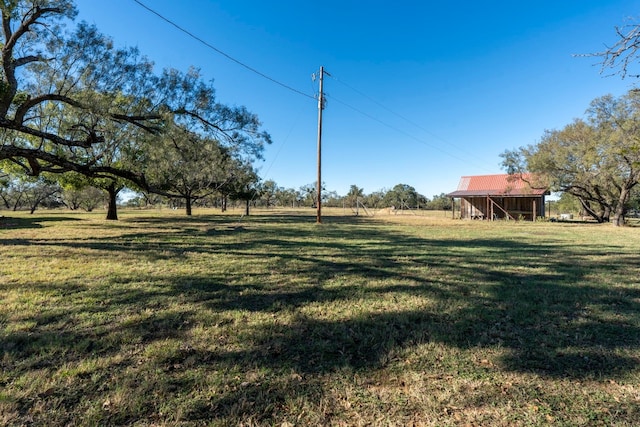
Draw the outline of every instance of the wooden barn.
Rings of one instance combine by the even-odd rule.
[[[550,194],[547,189],[533,188],[530,183],[530,175],[515,176],[506,174],[496,174],[498,175],[462,176],[457,190],[447,195],[453,199],[460,199],[460,218],[465,219],[493,220],[504,219],[521,219],[535,221],[537,217],[545,217],[545,196]],[[454,202],[454,216],[456,215]]]

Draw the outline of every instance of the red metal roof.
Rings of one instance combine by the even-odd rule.
[[[508,196],[515,197],[540,196],[548,193],[548,189],[538,188],[533,188],[530,184],[531,175],[527,174],[520,176],[505,174],[497,174],[495,175],[467,176],[461,177],[457,190],[447,195],[450,197],[485,196]]]

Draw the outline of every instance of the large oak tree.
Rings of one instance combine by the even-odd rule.
[[[81,23],[73,33],[66,30],[63,24],[75,16],[75,6],[69,0],[2,0],[0,4],[2,15],[2,41],[0,79],[0,125],[2,141],[0,148],[0,160],[6,159],[18,165],[28,174],[37,175],[42,172],[62,172],[70,170],[90,175],[104,173],[114,174],[143,183],[143,179],[138,173],[99,163],[106,141],[101,130],[107,121],[127,127],[154,131],[160,118],[158,112],[139,101],[150,89],[151,64],[134,49],[115,49],[111,41],[91,26]],[[132,102],[121,102],[123,92]]]
[[[230,107],[217,102],[212,83],[203,81],[198,70],[165,70],[158,75],[154,74],[152,63],[133,48],[119,49],[94,27],[81,22],[72,32],[65,27],[76,15],[75,5],[69,0],[0,0],[2,19],[0,79],[0,161],[7,160],[17,165],[27,174],[35,176],[43,172],[61,173],[72,171],[97,179],[125,179],[142,190],[166,193],[162,186],[150,181],[145,174],[144,160],[151,158],[147,150],[162,150],[166,132],[177,127],[204,139],[215,140],[241,157],[259,157],[265,143],[270,142],[269,135],[260,129],[261,125],[256,116],[242,107]],[[163,184],[167,179],[161,179],[156,183]]]
[[[539,143],[503,153],[503,165],[509,173],[516,174],[531,172],[538,182],[531,183],[535,186],[548,187],[553,191],[565,192],[579,198],[584,211],[599,222],[611,221],[615,225],[623,225],[625,216],[629,206],[631,192],[640,180],[640,93],[633,91],[618,98],[609,95],[597,99],[592,102],[585,119],[578,119],[559,130],[547,131]]]

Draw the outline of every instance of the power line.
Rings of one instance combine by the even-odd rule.
[[[258,75],[286,89],[295,93],[314,100],[317,98],[292,87],[273,78],[244,63],[219,49],[209,43],[173,21],[167,18],[138,0],[132,0],[136,3],[148,11],[192,38],[221,55],[241,66]]]
[[[310,99],[317,100],[317,97],[308,94],[292,87],[278,80],[267,75],[224,52],[180,25],[151,8],[139,0],[132,0],[137,4],[159,18],[195,40],[212,50],[233,62],[258,75],[292,92]],[[430,144],[399,128],[391,125],[377,118],[330,95],[326,96],[364,116],[408,137],[422,144],[435,149],[457,160],[467,161],[459,157],[448,152],[437,146]],[[461,151],[465,151],[460,148],[446,141],[409,119],[385,106],[366,94],[358,90],[339,79],[333,76],[329,75],[336,81],[342,84],[387,111],[429,134],[436,139]]]
[[[278,149],[275,155],[265,172],[265,178],[269,174],[271,169],[278,158],[282,150],[288,141],[291,135],[293,130],[297,125],[304,110],[300,110],[298,116],[294,121],[293,124],[286,135],[282,143]]]
[[[420,125],[403,115],[399,114],[368,95],[352,86],[341,80],[336,77],[331,76],[334,80],[341,84],[380,107],[410,124],[423,131],[432,137],[462,152],[466,151],[465,150],[452,143],[447,141]]]
[[[383,121],[378,118],[359,109],[328,94],[325,94],[325,96],[342,105],[382,125],[406,136],[418,142],[419,143],[429,147],[435,149],[448,156],[466,163],[471,163],[469,161],[451,153],[435,145],[427,143],[427,142],[403,130],[388,123]],[[484,170],[489,171],[488,169],[479,165],[475,165]]]

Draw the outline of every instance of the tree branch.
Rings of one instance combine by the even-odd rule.
[[[63,95],[57,94],[47,94],[28,99],[24,102],[18,107],[14,116],[14,121],[18,124],[22,125],[24,121],[24,117],[29,110],[34,107],[41,103],[49,101],[59,101],[78,108],[83,108],[83,105],[77,101],[69,97]]]
[[[98,175],[103,174],[110,176],[115,176],[126,179],[147,190],[151,188],[146,181],[144,174],[118,168],[107,166],[95,166],[91,163],[86,164],[75,162],[66,158],[35,149],[23,148],[10,145],[2,145],[0,148],[0,160],[10,160],[16,162],[15,158],[22,158],[27,160],[31,169],[30,174],[36,176],[42,172],[56,172],[73,171],[89,177],[94,177]],[[18,163],[24,168],[26,167],[25,163]],[[46,164],[42,164],[39,162],[45,162]]]
[[[7,50],[12,51],[18,41],[23,35],[27,33],[32,25],[37,22],[38,19],[47,14],[61,14],[64,12],[62,9],[53,7],[47,8],[42,8],[36,6],[32,14],[25,17],[18,28],[14,33],[5,33],[10,35],[7,40],[3,50]],[[3,23],[5,27],[10,26],[10,17],[6,17],[3,12]]]
[[[13,63],[15,67],[19,67],[25,65],[29,63],[35,62],[42,61],[42,58],[38,56],[34,55],[30,55],[28,56],[22,57],[14,60]]]
[[[183,114],[189,116],[198,120],[204,124],[213,128],[217,130],[228,138],[232,139],[226,135],[229,130],[224,129],[204,118],[200,115],[191,111],[187,110],[183,108],[180,108],[172,112],[175,114]]]
[[[66,139],[54,134],[37,130],[28,126],[23,125],[11,120],[7,120],[0,117],[0,128],[13,130],[33,136],[46,140],[58,145],[70,147],[77,147],[88,148],[92,145],[99,142],[103,142],[104,138],[96,135],[94,139],[90,138],[86,140],[76,140]],[[15,147],[12,145],[4,145],[1,147]]]
[[[153,114],[145,116],[131,116],[120,114],[109,114],[115,120],[123,121],[134,125],[154,135],[161,133],[161,128],[157,126],[153,126],[145,125],[143,121],[159,120],[163,117],[157,114]]]

